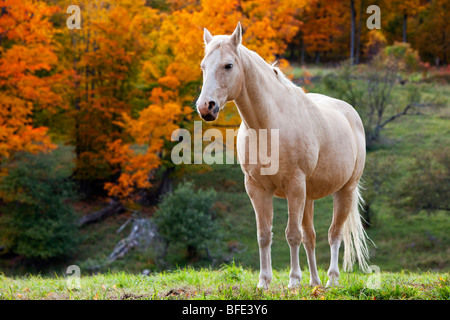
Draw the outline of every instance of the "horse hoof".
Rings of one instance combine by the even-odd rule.
[[[338,280],[333,278],[330,278],[327,282],[326,287],[330,287],[337,286],[338,284]]]
[[[267,290],[269,287],[269,282],[261,280],[258,284],[258,289],[265,290]]]
[[[260,278],[258,285],[258,288],[263,290],[267,290],[269,287],[271,280],[272,279],[268,278],[262,277],[264,278]]]
[[[296,281],[290,281],[289,286],[288,284],[288,289],[294,289],[299,287],[300,286],[300,282],[298,280]]]
[[[310,286],[314,287],[319,286],[321,285],[321,281],[319,280],[311,280],[310,282]]]

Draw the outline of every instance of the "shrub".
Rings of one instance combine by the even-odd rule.
[[[164,197],[159,205],[154,217],[159,233],[166,241],[168,245],[173,243],[184,244],[188,251],[189,258],[194,259],[198,257],[198,249],[206,249],[213,239],[215,239],[218,229],[218,225],[214,217],[212,208],[216,200],[217,194],[213,189],[204,190],[200,189],[196,191],[192,182],[184,182],[177,187],[172,193],[168,194]]]
[[[396,163],[397,161],[394,155],[386,154],[383,155],[381,152],[369,152],[366,158],[366,162],[363,177],[363,198],[364,200],[362,214],[366,223],[364,227],[368,228],[374,226],[376,217],[372,206],[381,195],[389,193],[391,188],[388,186],[392,184],[392,176],[398,169]]]
[[[73,184],[67,179],[70,171],[58,162],[58,152],[53,152],[48,155],[37,154],[39,155],[24,154],[20,156],[18,161],[12,167],[8,168],[8,175],[0,179],[0,243],[6,248],[6,252],[11,252],[27,258],[47,259],[69,255],[75,249],[78,243],[78,228],[75,221],[76,217],[71,206],[65,202],[74,196]]]
[[[392,201],[394,206],[401,209],[407,209],[415,213],[421,210],[425,210],[429,213],[439,210],[450,211],[450,171],[449,167],[450,159],[450,148],[440,148],[427,153],[423,153],[415,155],[415,162],[409,169],[409,174],[404,177],[400,182],[395,195],[395,201]]]

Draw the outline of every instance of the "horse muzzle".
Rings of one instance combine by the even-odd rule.
[[[219,112],[219,107],[217,103],[213,100],[212,100],[208,102],[198,103],[197,105],[197,109],[201,117],[206,121],[212,121],[216,120]]]

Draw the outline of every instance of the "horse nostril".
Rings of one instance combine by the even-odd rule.
[[[209,101],[208,111],[209,110],[210,110],[215,106],[215,102],[213,101]]]

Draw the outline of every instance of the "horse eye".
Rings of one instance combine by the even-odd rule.
[[[227,64],[226,66],[225,64],[225,69],[230,69],[234,66],[231,64]]]

